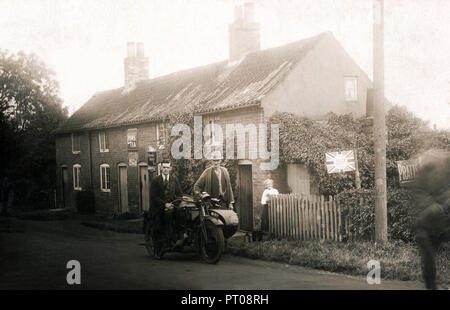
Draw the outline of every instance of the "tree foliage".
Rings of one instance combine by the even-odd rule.
[[[17,196],[28,199],[33,192],[49,191],[54,188],[55,158],[55,144],[53,132],[67,116],[67,110],[62,107],[62,100],[58,97],[59,85],[54,78],[54,74],[35,54],[28,55],[22,52],[11,54],[7,51],[0,50],[0,141],[2,146],[0,160],[0,176],[6,175],[16,183],[16,190],[20,192]]]

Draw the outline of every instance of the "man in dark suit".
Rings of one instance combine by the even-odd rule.
[[[177,178],[171,174],[171,164],[169,160],[164,160],[161,165],[162,173],[153,179],[150,188],[150,214],[153,221],[153,237],[155,249],[155,257],[159,258],[164,245],[165,240],[174,238],[175,231],[174,233],[173,221],[174,207],[171,202],[177,198],[182,196],[182,192],[180,184]],[[177,240],[177,245],[183,241]]]

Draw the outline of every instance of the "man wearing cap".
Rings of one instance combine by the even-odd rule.
[[[211,154],[211,160],[212,166],[204,170],[204,171],[197,181],[194,186],[194,192],[196,193],[207,192],[211,197],[216,198],[222,199],[230,209],[233,209],[234,197],[231,185],[229,174],[226,168],[221,166],[222,155],[220,151],[216,151]]]

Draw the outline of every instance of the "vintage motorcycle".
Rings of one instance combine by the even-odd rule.
[[[182,247],[175,246],[176,240],[166,234],[163,249],[158,256],[161,257],[168,252],[181,252],[184,247],[195,247],[203,259],[207,263],[214,264],[219,261],[225,249],[226,238],[227,239],[234,235],[238,228],[239,221],[236,213],[223,204],[220,199],[211,198],[209,194],[203,192],[196,198],[186,195],[172,202],[174,206],[174,227],[177,235],[184,234],[185,238]],[[148,252],[151,256],[155,257],[155,251],[152,230],[152,222],[149,214],[144,214],[144,244]]]

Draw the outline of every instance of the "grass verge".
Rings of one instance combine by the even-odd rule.
[[[422,280],[420,256],[417,247],[413,244],[396,241],[392,241],[386,244],[376,244],[369,242],[333,242],[301,241],[271,240],[249,243],[240,238],[233,238],[228,241],[227,253],[254,259],[274,261],[352,275],[366,276],[368,272],[367,263],[371,260],[379,260],[381,267],[381,277],[385,279],[408,280]],[[448,287],[450,286],[450,246],[447,244],[439,250],[437,257],[437,278],[438,284]]]

